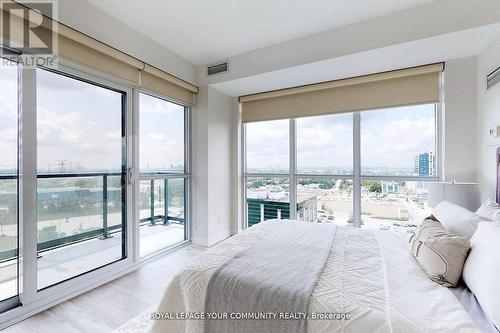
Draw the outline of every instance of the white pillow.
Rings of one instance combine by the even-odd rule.
[[[449,232],[459,236],[472,237],[477,228],[478,223],[485,220],[485,219],[462,207],[454,204],[447,201],[443,201],[433,209],[433,215]]]
[[[478,215],[489,220],[496,220],[500,219],[500,205],[494,202],[489,199],[487,199],[485,203],[483,203],[476,213]]]
[[[499,257],[500,251],[500,224],[496,223],[481,222],[476,232],[471,240],[471,250],[464,266],[463,277],[465,282],[477,299],[486,315],[498,329],[500,327],[500,261]]]

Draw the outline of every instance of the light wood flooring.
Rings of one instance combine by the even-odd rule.
[[[149,307],[159,302],[166,287],[175,274],[181,270],[193,257],[205,251],[205,247],[190,245],[172,252],[146,263],[137,270],[127,275],[74,298],[29,318],[2,331],[4,333],[107,333],[119,327],[132,318],[138,315]]]

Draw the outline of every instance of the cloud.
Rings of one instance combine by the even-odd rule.
[[[39,105],[37,119],[38,163],[40,169],[55,168],[59,160],[66,160],[87,169],[115,169],[121,166],[121,123],[105,123],[99,120],[99,113],[85,115],[80,112],[66,112],[64,107],[52,108],[56,111],[50,111]]]
[[[362,166],[370,167],[412,168],[414,164],[414,156],[427,151],[435,151],[435,121],[433,105],[416,106],[363,112],[361,120],[361,148]],[[353,139],[352,114],[345,114],[297,119],[297,159],[298,167],[352,167],[353,159]],[[250,123],[246,125],[247,141],[247,165],[249,169],[287,168],[289,162],[288,147],[288,120],[257,123]]]
[[[119,131],[107,132],[105,133],[105,137],[109,140],[115,141],[123,139],[122,138],[122,132],[120,129]]]
[[[353,145],[353,119],[351,114],[345,115],[338,115],[306,118],[297,120],[297,159],[298,167],[352,167]]]
[[[140,110],[141,114],[149,114],[166,115],[170,115],[176,113],[184,113],[184,107],[174,103],[168,102],[164,100],[145,94],[140,94]]]
[[[361,149],[362,163],[363,166],[379,167],[389,167],[412,168],[414,164],[414,157],[419,154],[428,151],[435,151],[435,121],[433,112],[426,112],[424,111],[419,114],[404,114],[396,115],[395,113],[393,118],[381,117],[371,117],[362,123]]]
[[[151,133],[147,133],[146,135],[142,135],[140,143],[140,160],[141,168],[167,168],[173,165],[184,165],[184,143],[182,139],[178,139],[166,136],[166,135]]]
[[[248,169],[258,168],[261,169],[284,169],[288,168],[289,160],[289,144],[288,142],[289,124],[288,120],[280,120],[257,123],[250,123],[246,125],[247,141],[246,139],[247,162]]]

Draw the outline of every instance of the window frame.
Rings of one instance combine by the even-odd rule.
[[[137,198],[134,205],[136,209],[135,215],[135,219],[137,226],[136,258],[140,260],[146,260],[159,254],[169,251],[173,248],[187,244],[191,242],[191,233],[190,229],[191,213],[191,191],[192,187],[191,160],[191,122],[192,108],[188,105],[143,89],[136,89],[135,93],[137,106],[137,113],[135,121],[135,133],[137,133],[135,142],[136,150],[136,165],[137,175],[136,190]],[[141,173],[139,164],[140,148],[140,94],[144,94],[171,103],[184,107],[184,170],[182,173],[178,172]],[[153,253],[141,257],[140,252],[140,217],[139,192],[140,182],[147,180],[168,180],[171,179],[184,179],[184,241],[168,246]]]
[[[162,174],[160,178],[185,178],[185,241],[171,246],[143,258],[139,255],[139,208],[138,204],[139,194],[139,89],[129,82],[64,59],[59,59],[57,71],[65,75],[79,80],[125,93],[124,102],[125,112],[123,116],[126,144],[125,150],[126,217],[124,249],[126,256],[120,260],[105,265],[42,289],[37,290],[37,221],[36,212],[37,192],[37,133],[36,112],[37,108],[36,97],[36,68],[23,68],[21,62],[18,68],[18,152],[18,171],[19,177],[18,190],[18,213],[19,271],[18,284],[20,289],[18,295],[0,303],[0,329],[7,327],[29,316],[33,315],[126,274],[138,268],[145,262],[158,255],[186,245],[190,243],[191,191],[191,106],[145,91],[149,95],[182,105],[185,109],[185,169],[183,174]]]
[[[355,227],[361,227],[361,217],[362,213],[361,200],[361,183],[365,180],[392,181],[409,181],[438,182],[443,179],[443,156],[442,103],[435,103],[434,108],[436,160],[436,175],[432,177],[412,176],[378,176],[362,175],[361,170],[361,113],[371,111],[352,112],[353,130],[353,173],[348,175],[328,174],[311,174],[297,173],[297,141],[296,118],[289,118],[289,148],[290,162],[288,174],[259,173],[246,172],[246,123],[241,124],[241,168],[240,172],[242,176],[240,185],[242,202],[240,208],[242,212],[240,224],[242,229],[248,228],[247,191],[247,178],[288,178],[290,186],[289,190],[290,202],[290,219],[297,219],[297,180],[306,178],[309,179],[349,179],[353,180],[353,214]]]
[[[38,303],[57,295],[79,287],[90,280],[97,280],[98,276],[106,275],[131,265],[133,260],[129,252],[131,246],[130,241],[134,236],[130,227],[133,221],[130,199],[133,195],[131,187],[126,184],[125,189],[126,208],[122,244],[122,258],[116,261],[107,264],[41,289],[37,286],[38,272],[36,261],[37,253],[37,212],[31,208],[36,207],[37,199],[37,136],[36,69],[32,68],[21,68],[22,81],[20,85],[23,92],[20,103],[23,104],[20,119],[20,146],[22,147],[20,155],[22,175],[21,182],[25,185],[21,186],[20,200],[22,209],[23,221],[20,226],[22,236],[22,288],[23,292],[19,295],[23,306],[14,309],[19,310],[29,305]],[[60,64],[58,70],[53,72],[78,80],[124,93],[122,117],[122,127],[126,136],[126,145],[122,157],[125,163],[125,179],[130,171],[129,166],[131,162],[129,133],[131,126],[130,116],[132,112],[131,88],[126,86],[86,72],[81,71],[67,64]],[[9,313],[2,313],[1,316]]]

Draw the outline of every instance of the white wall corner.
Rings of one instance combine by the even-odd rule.
[[[476,84],[477,90],[477,106],[478,110],[477,117],[477,127],[478,147],[476,159],[477,160],[478,178],[480,185],[482,202],[488,198],[495,200],[496,196],[497,173],[496,168],[496,151],[500,146],[500,137],[494,137],[489,134],[490,129],[500,125],[500,83],[488,89],[486,87],[486,76],[500,67],[500,35],[483,49],[478,56],[478,68]]]
[[[201,85],[197,99],[197,103],[193,110],[193,214],[191,238],[194,243],[210,246],[232,235],[233,211],[232,207],[234,194],[232,176],[234,131],[233,108],[233,102],[231,98],[206,85]]]
[[[232,103],[232,128],[233,134],[231,144],[231,155],[232,163],[231,170],[232,200],[231,214],[232,218],[231,229],[231,235],[234,235],[242,231],[242,224],[244,211],[242,205],[242,181],[243,177],[242,172],[242,148],[241,141],[242,143],[241,118],[241,105],[238,100],[238,98],[232,98],[231,105]]]
[[[477,167],[475,158],[477,154],[477,86],[476,82],[477,72],[477,56],[447,61],[444,76],[444,93],[443,114],[444,134],[443,132],[444,146],[443,157],[445,177],[447,181],[455,180],[457,181],[472,182],[477,182]]]
[[[200,86],[200,90],[196,99],[196,104],[192,109],[192,155],[192,175],[191,179],[192,185],[192,200],[191,211],[192,215],[191,222],[191,241],[208,244],[208,225],[206,221],[208,216],[208,204],[207,200],[208,194],[208,119],[208,90],[207,86]]]

